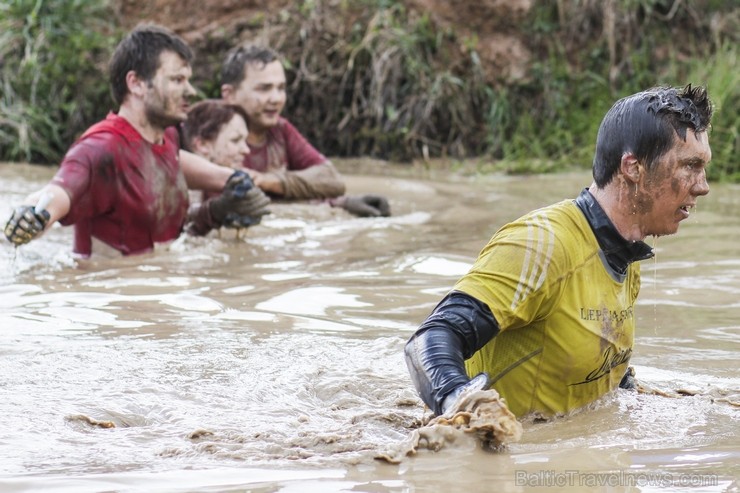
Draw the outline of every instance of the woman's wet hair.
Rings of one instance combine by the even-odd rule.
[[[153,24],[139,25],[120,41],[113,54],[109,64],[109,77],[112,95],[117,105],[121,105],[128,92],[126,78],[127,72],[134,71],[140,79],[151,82],[160,65],[160,56],[163,51],[173,51],[189,64],[193,58],[193,53],[185,41],[167,29]]]
[[[245,123],[248,121],[246,112],[241,106],[227,103],[221,100],[210,99],[199,102],[192,106],[188,112],[188,116],[182,127],[183,133],[183,144],[186,150],[194,152],[194,143],[196,138],[206,142],[212,142],[216,140],[223,126],[229,123],[235,115],[239,115],[244,119]]]
[[[683,88],[656,87],[621,99],[615,103],[602,120],[598,133],[593,164],[593,176],[596,184],[600,189],[612,181],[620,166],[622,156],[626,153],[632,153],[650,171],[660,157],[672,147],[677,137],[686,141],[687,129],[691,128],[695,133],[706,131],[710,126],[713,109],[705,87],[694,87],[690,84]]]

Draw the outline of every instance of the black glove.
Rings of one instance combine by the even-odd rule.
[[[627,368],[627,369],[624,375],[619,384],[619,388],[629,390],[637,390],[637,384],[635,378],[635,369],[631,366]]]
[[[236,171],[229,178],[221,195],[208,201],[209,211],[213,220],[217,225],[234,228],[247,227],[259,223],[262,217],[270,212],[268,207],[270,200],[260,188],[254,185],[249,175],[242,171]]]
[[[41,210],[38,214],[33,206],[24,205],[18,207],[14,210],[13,214],[6,224],[4,231],[5,236],[8,240],[16,245],[26,244],[41,234],[48,223],[50,219],[50,213],[46,210]]]
[[[447,395],[442,403],[442,414],[445,414],[453,408],[463,393],[468,392],[472,392],[482,390],[487,390],[490,386],[490,380],[488,374],[483,371],[471,379],[467,384],[459,386]]]
[[[361,217],[376,217],[381,216],[386,217],[390,216],[390,205],[385,197],[377,195],[363,195],[359,196],[347,196],[340,206],[352,214]]]
[[[233,229],[246,228],[260,223],[263,214],[258,216],[244,215],[240,215],[233,212],[229,212],[224,219],[221,226],[224,227]]]

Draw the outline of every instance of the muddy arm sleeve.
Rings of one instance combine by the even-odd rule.
[[[188,234],[194,236],[203,236],[207,234],[213,229],[220,227],[220,225],[213,218],[207,201],[199,203],[191,204],[188,211],[188,215],[185,229]]]
[[[287,171],[280,173],[279,178],[282,182],[284,193],[283,197],[286,199],[298,200],[313,199],[322,199],[333,198],[344,194],[346,187],[340,175],[334,166],[330,161],[329,161],[300,170],[292,171]]]
[[[405,347],[405,358],[413,382],[423,401],[438,415],[442,413],[442,404],[446,396],[455,389],[469,381],[465,368],[464,361],[469,358],[477,351],[499,333],[499,326],[487,305],[464,293],[453,291],[443,299],[407,343]]]

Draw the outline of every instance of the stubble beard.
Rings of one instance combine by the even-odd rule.
[[[184,119],[178,116],[172,115],[160,110],[159,108],[147,107],[146,114],[148,120],[152,126],[163,129],[176,125],[182,122]]]
[[[145,113],[148,120],[151,125],[158,128],[163,129],[176,125],[184,121],[185,117],[168,112],[167,101],[158,94],[155,101],[147,101],[145,105]]]

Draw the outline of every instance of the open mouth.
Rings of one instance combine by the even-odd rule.
[[[691,209],[695,206],[687,205],[683,205],[685,206],[681,206],[679,209],[685,217],[689,217],[690,215],[690,209]]]

